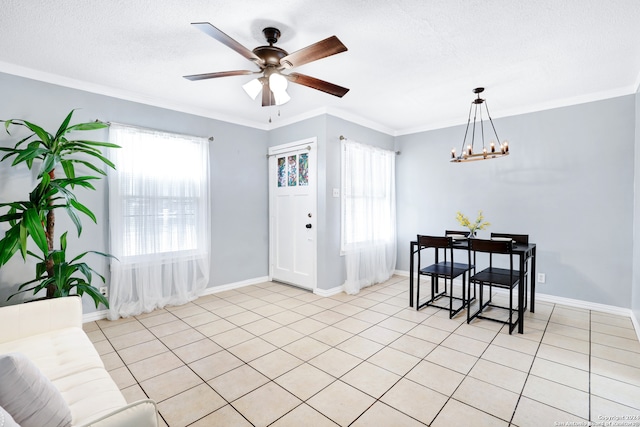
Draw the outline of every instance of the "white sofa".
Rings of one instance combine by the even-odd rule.
[[[25,355],[57,389],[70,410],[72,426],[88,426],[113,427],[117,426],[158,427],[158,416],[155,402],[151,400],[142,400],[128,405],[119,389],[106,370],[100,357],[92,343],[82,328],[82,306],[80,297],[66,297],[27,303],[4,307],[0,307],[0,354],[7,358],[7,353]],[[5,405],[6,412],[11,413]]]

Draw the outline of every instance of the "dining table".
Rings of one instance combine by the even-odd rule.
[[[524,314],[528,305],[531,313],[535,312],[535,289],[536,267],[536,243],[522,243],[514,241],[512,245],[513,254],[518,256],[519,260],[518,309],[519,320],[518,321],[518,333],[524,333]],[[411,240],[410,245],[409,292],[409,303],[410,307],[414,307],[414,258],[418,251],[418,245],[417,240]],[[468,251],[469,247],[468,238],[462,239],[453,239],[453,249]],[[526,291],[526,283],[525,276],[527,271],[526,267],[528,262],[531,262],[530,276],[529,297],[529,304],[527,304]]]

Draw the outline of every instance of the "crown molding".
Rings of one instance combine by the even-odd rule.
[[[263,130],[269,130],[268,126],[262,123],[240,119],[231,116],[214,113],[208,110],[171,102],[161,98],[151,97],[137,93],[66,77],[59,75],[12,64],[0,61],[0,72],[56,85],[70,88],[110,97],[170,110],[226,122],[243,126],[255,128]]]
[[[175,111],[226,122],[229,123],[268,131],[292,124],[324,114],[328,114],[394,137],[413,134],[456,126],[466,123],[461,115],[459,119],[434,122],[421,126],[397,130],[392,129],[358,115],[333,107],[322,107],[285,119],[272,123],[264,123],[241,119],[233,116],[221,114],[209,110],[172,102],[161,98],[148,96],[107,86],[70,78],[59,75],[0,61],[0,72],[39,81],[88,92]],[[628,95],[640,93],[640,72],[634,84],[630,86],[557,100],[550,102],[536,104],[522,108],[494,112],[493,118],[496,119],[575,105]]]
[[[492,119],[496,119],[543,111],[593,102],[634,94],[640,90],[638,86],[633,87],[629,86],[606,91],[599,92],[542,103],[535,104],[527,107],[498,111],[496,112],[492,110]],[[396,136],[408,135],[413,134],[456,126],[463,125],[467,123],[464,117],[461,114],[460,119],[436,122],[424,126],[405,129],[397,132]]]

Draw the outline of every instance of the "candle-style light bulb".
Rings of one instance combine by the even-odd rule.
[[[508,141],[505,140],[503,144],[504,144],[504,148],[506,154],[507,153],[509,152]]]
[[[452,148],[451,153],[451,158],[454,159],[455,159],[456,155],[455,157],[455,148]]]
[[[492,141],[490,144],[490,148],[492,153],[496,152],[495,151],[495,143]]]
[[[483,148],[483,157],[486,158],[487,156],[487,150],[484,146]]]
[[[471,155],[472,153],[472,149],[471,145],[468,145],[467,148],[468,155]]]

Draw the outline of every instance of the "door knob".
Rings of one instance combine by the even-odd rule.
[[[307,223],[305,227],[308,229],[311,229],[312,228],[312,224],[309,223],[308,225]]]

